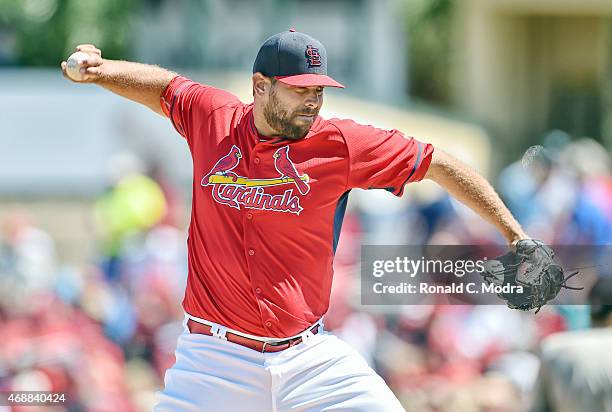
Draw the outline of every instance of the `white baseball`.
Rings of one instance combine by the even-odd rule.
[[[85,74],[80,72],[82,65],[83,61],[89,59],[89,55],[86,53],[78,51],[70,55],[66,63],[66,72],[68,76],[72,79],[76,81],[80,81],[84,80]]]

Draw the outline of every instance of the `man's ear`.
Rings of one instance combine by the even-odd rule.
[[[266,94],[271,84],[270,79],[265,76],[259,72],[255,72],[252,77],[253,89],[253,94],[256,95],[262,96]]]

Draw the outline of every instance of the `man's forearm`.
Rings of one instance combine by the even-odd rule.
[[[455,198],[476,212],[484,219],[495,226],[510,243],[528,237],[519,224],[504,204],[488,181],[473,169],[459,160],[436,148],[433,154],[432,163],[425,177],[436,182],[444,188]]]
[[[170,82],[177,74],[157,66],[131,62],[103,59],[101,50],[92,44],[80,44],[75,49],[79,57],[75,58],[79,73],[74,73],[74,65],[70,67],[73,74],[69,74],[67,61],[62,61],[60,65],[64,76],[71,81],[78,83],[95,83],[119,95],[144,105],[159,114],[164,115],[160,103],[161,95]]]
[[[99,66],[100,70],[99,76],[93,82],[121,96],[145,105],[161,115],[163,115],[160,105],[160,96],[170,82],[177,74],[157,66],[131,62],[123,61],[108,60],[104,59],[102,65]]]

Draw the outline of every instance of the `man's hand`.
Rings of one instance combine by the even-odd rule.
[[[487,283],[503,287],[510,285],[509,292],[503,291],[497,295],[505,301],[510,308],[528,311],[534,309],[538,312],[543,305],[555,298],[561,289],[581,290],[583,287],[572,287],[567,285],[567,280],[576,275],[577,271],[566,277],[563,268],[555,262],[553,250],[540,241],[533,239],[523,239],[515,243],[515,250],[494,259],[487,260],[482,275]]]
[[[64,77],[76,83],[95,83],[100,77],[104,60],[102,58],[101,50],[94,45],[90,44],[82,44],[75,47],[75,52],[82,52],[87,54],[88,58],[82,62],[80,71],[85,77],[81,80],[75,80],[68,76],[66,71],[67,61],[61,61],[61,67]]]
[[[527,240],[532,238],[528,237],[523,231],[523,235],[520,236],[509,242],[509,249],[510,247],[511,251],[516,252],[518,242],[522,240]]]

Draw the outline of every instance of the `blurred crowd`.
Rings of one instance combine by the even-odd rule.
[[[174,362],[173,353],[182,320],[181,300],[187,277],[186,233],[181,227],[182,206],[175,189],[157,172],[145,173],[133,159],[122,158],[113,166],[118,172],[107,192],[96,201],[92,214],[99,253],[85,266],[73,267],[59,261],[53,239],[20,210],[3,217],[0,244],[0,390],[44,390],[67,393],[66,405],[43,410],[92,411],[150,411],[155,401],[154,391],[162,387],[164,372]],[[540,356],[542,343],[561,333],[591,329],[589,306],[546,306],[538,315],[510,310],[502,306],[470,306],[428,305],[379,308],[359,305],[359,256],[361,244],[472,244],[503,243],[503,239],[480,218],[441,191],[432,190],[426,197],[408,193],[400,200],[383,191],[368,193],[355,191],[345,221],[336,258],[334,286],[326,326],[355,347],[389,384],[408,411],[510,412],[528,410],[535,397],[545,393]],[[612,178],[609,153],[592,139],[573,140],[557,130],[500,173],[496,188],[530,235],[552,244],[610,244],[612,239]],[[555,410],[552,391],[549,399],[540,400],[540,410]],[[611,356],[609,351],[599,357],[600,362]]]

